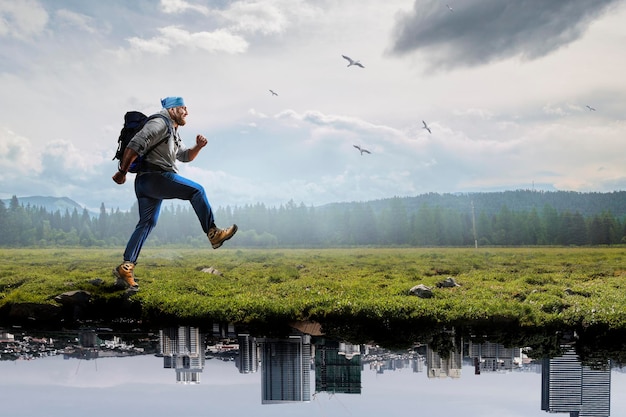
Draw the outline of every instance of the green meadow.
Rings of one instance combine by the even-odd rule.
[[[626,329],[626,267],[626,247],[594,248],[544,247],[512,248],[384,248],[251,250],[233,249],[145,248],[136,269],[140,290],[132,295],[115,287],[111,269],[120,262],[120,249],[3,249],[0,253],[0,321],[7,323],[24,319],[33,320],[56,319],[55,312],[60,311],[56,295],[75,290],[85,290],[92,296],[80,319],[113,320],[130,319],[148,325],[166,321],[199,324],[226,322],[272,329],[297,321],[318,322],[326,330],[353,334],[357,338],[398,337],[421,329],[457,326],[513,327],[519,329],[583,329],[593,327],[621,331]],[[408,293],[418,283],[432,288],[432,297],[424,299]],[[460,286],[442,289],[436,285],[451,276]],[[219,275],[201,271],[209,266],[220,271]]]

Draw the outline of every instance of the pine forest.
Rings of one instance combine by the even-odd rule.
[[[218,227],[238,223],[238,235],[229,242],[229,247],[257,247],[261,248],[284,247],[351,247],[355,246],[434,247],[557,245],[576,246],[626,244],[626,192],[586,193],[555,191],[518,190],[501,192],[461,194],[426,194],[413,197],[400,197],[364,202],[336,203],[314,207],[291,201],[277,207],[269,207],[261,203],[234,207],[213,207]],[[136,205],[129,211],[106,208],[102,203],[99,214],[77,209],[51,212],[42,207],[23,205],[15,195],[7,205],[0,200],[0,247],[31,247],[62,246],[101,247],[124,246],[138,219]],[[167,202],[163,204],[158,224],[147,242],[148,246],[178,245],[200,247],[208,243],[192,208],[184,201]]]

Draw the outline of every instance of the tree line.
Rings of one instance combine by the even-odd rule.
[[[229,247],[311,247],[372,246],[445,246],[600,245],[626,243],[626,204],[626,192],[600,193],[540,192],[521,190],[517,192],[485,193],[454,195],[427,194],[415,197],[394,198],[365,202],[337,203],[315,207],[291,201],[277,207],[269,207],[261,203],[234,207],[220,207],[214,211],[219,227],[237,223],[240,229],[235,239],[229,241]],[[130,211],[107,209],[103,203],[97,216],[83,209],[49,211],[44,208],[21,204],[14,195],[8,205],[0,200],[0,247],[57,246],[111,247],[125,245],[139,218],[136,204]],[[171,245],[208,246],[207,240],[190,205],[170,203],[163,206],[159,222],[146,244],[151,246]]]

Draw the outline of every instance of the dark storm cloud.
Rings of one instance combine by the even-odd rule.
[[[395,24],[391,54],[403,55],[418,51],[426,54],[432,67],[474,66],[493,61],[516,56],[531,60],[544,56],[578,39],[593,21],[610,6],[624,0],[478,0],[448,1],[453,10],[447,9],[445,0],[415,0],[413,11],[399,15]]]

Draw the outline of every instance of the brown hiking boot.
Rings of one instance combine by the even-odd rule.
[[[220,229],[214,226],[210,228],[207,235],[211,244],[214,250],[221,247],[224,242],[229,239],[237,232],[238,228],[236,224],[233,224],[232,226],[226,229]]]
[[[116,276],[117,280],[115,285],[118,286],[128,288],[134,290],[138,290],[139,287],[135,280],[134,274],[134,270],[135,264],[131,262],[124,262],[112,271],[115,277]]]

